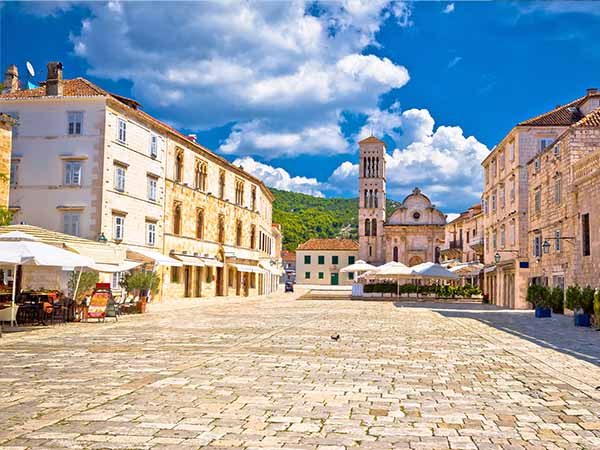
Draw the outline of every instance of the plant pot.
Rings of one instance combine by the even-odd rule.
[[[535,310],[535,317],[538,318],[547,318],[551,317],[551,309],[546,307],[536,307]]]
[[[148,297],[140,297],[139,301],[138,302],[138,312],[140,313],[144,313],[146,312],[147,298]]]
[[[589,327],[590,325],[590,315],[588,314],[582,313],[580,314],[574,314],[574,322],[575,326],[584,327]]]

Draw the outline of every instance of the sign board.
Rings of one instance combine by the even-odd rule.
[[[88,310],[88,318],[104,319],[106,316],[106,312],[110,297],[110,293],[106,292],[95,292],[90,300],[90,304]]]

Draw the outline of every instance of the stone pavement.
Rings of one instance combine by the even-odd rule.
[[[128,317],[119,322],[72,324],[23,333],[5,334],[0,343],[0,450],[69,448],[84,449],[120,448],[125,449],[315,449],[600,449],[600,392],[594,389],[600,382],[600,333],[574,328],[565,317],[534,321],[531,312],[504,311],[478,305],[395,304],[391,302],[297,301],[282,295],[278,298],[193,301],[158,307],[148,315]],[[331,333],[341,333],[340,341],[330,340]]]

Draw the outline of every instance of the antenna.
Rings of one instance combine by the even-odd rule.
[[[26,79],[27,89],[34,89],[38,87],[38,86],[33,79],[35,76],[35,71],[33,66],[30,61],[26,61],[26,67],[28,75]]]
[[[26,64],[27,71],[30,77],[34,77],[35,75],[35,71],[31,62],[27,61]]]

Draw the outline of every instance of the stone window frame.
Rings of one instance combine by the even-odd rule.
[[[72,136],[80,136],[84,134],[84,111],[67,111],[67,135]]]
[[[197,208],[196,213],[196,239],[204,239],[205,216],[205,213],[204,208]]]
[[[174,235],[181,236],[182,234],[182,226],[183,222],[182,211],[182,202],[178,201],[173,201],[173,225],[172,230]]]
[[[145,235],[146,233],[145,240],[146,244],[152,246],[156,246],[157,228],[157,221],[155,220],[150,220],[146,219],[145,224]],[[153,230],[151,230],[151,227],[153,227]],[[153,236],[151,240],[150,237]]]
[[[119,192],[123,193],[125,192],[126,180],[127,165],[116,161],[114,163],[114,180],[113,178],[114,185],[114,189]]]
[[[157,202],[158,196],[158,185],[159,177],[153,174],[147,174],[147,198],[148,200],[153,202]],[[151,194],[152,190],[151,187],[151,183],[153,180],[155,184],[154,191],[154,198],[152,198]]]
[[[117,141],[121,143],[125,144],[127,140],[127,121],[121,117],[117,117],[116,138]]]

